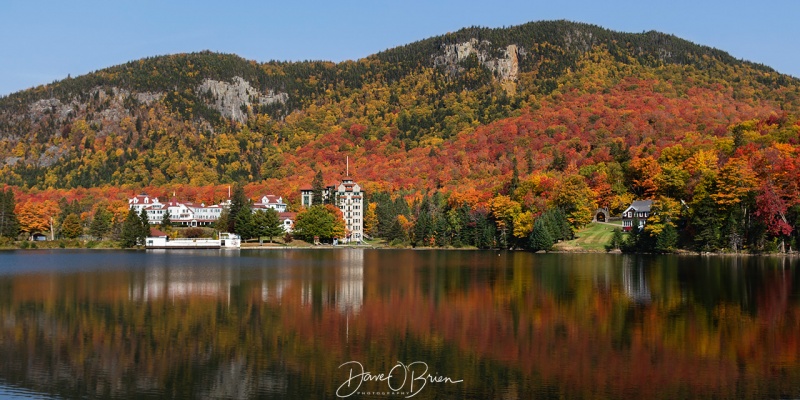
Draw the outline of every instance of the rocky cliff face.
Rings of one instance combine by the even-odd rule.
[[[101,138],[111,133],[118,133],[121,121],[132,115],[126,103],[132,100],[149,106],[163,97],[161,93],[135,92],[114,87],[109,88],[95,87],[83,96],[78,95],[63,101],[57,98],[48,98],[33,102],[27,108],[27,112],[2,116],[12,123],[5,126],[15,125],[19,128],[13,130],[17,134],[0,131],[0,139],[7,140],[6,146],[14,149],[11,155],[0,159],[0,164],[15,165],[23,159],[27,164],[42,167],[50,167],[68,153],[68,140],[61,140],[61,144],[44,147],[36,147],[34,151],[30,149],[31,144],[18,134],[29,130],[36,130],[47,135],[67,137],[71,124],[78,120],[82,120],[96,132],[96,137]]]
[[[444,45],[442,49],[442,53],[434,56],[434,65],[445,68],[451,73],[455,74],[462,70],[459,63],[474,54],[482,65],[491,70],[500,81],[516,81],[518,76],[519,70],[518,58],[521,52],[517,45],[510,45],[503,49],[497,49],[493,48],[491,42],[485,40],[480,42],[474,38],[466,42],[448,45]],[[497,54],[499,51],[500,57],[493,57],[492,54]]]
[[[288,93],[276,92],[271,90],[266,94],[261,93],[257,89],[252,87],[249,82],[238,76],[233,78],[233,82],[231,83],[207,79],[197,88],[197,93],[211,99],[211,106],[225,117],[240,122],[246,122],[247,118],[247,112],[243,110],[243,106],[250,106],[254,104],[263,105],[273,104],[277,102],[284,103],[288,100]]]
[[[166,98],[163,92],[136,92],[112,86],[97,86],[84,93],[78,93],[69,98],[50,97],[32,102],[22,112],[0,111],[0,133],[0,155],[0,165],[14,166],[21,162],[36,167],[50,167],[68,154],[71,147],[79,147],[83,142],[73,140],[72,130],[78,129],[84,134],[91,130],[92,140],[100,140],[111,134],[119,136],[124,131],[130,132],[132,124],[140,118],[136,115],[137,105],[152,106]],[[286,93],[271,91],[263,94],[243,78],[236,76],[229,82],[207,79],[198,86],[195,92],[200,100],[206,102],[225,117],[243,123],[247,121],[247,108],[253,105],[269,105],[277,102],[285,103],[290,96]],[[43,146],[32,146],[25,134],[32,131],[39,132],[37,138],[43,142],[56,140],[58,144]],[[208,131],[213,131],[214,127],[207,121],[199,119],[198,124]]]

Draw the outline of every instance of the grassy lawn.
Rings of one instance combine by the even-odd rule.
[[[573,251],[578,250],[601,251],[606,251],[605,246],[611,241],[615,227],[621,228],[621,224],[591,223],[583,229],[577,232],[575,239],[559,243],[554,246],[554,250]]]

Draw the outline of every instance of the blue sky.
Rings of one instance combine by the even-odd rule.
[[[501,27],[521,24],[529,21],[563,19],[594,24],[617,31],[636,32],[655,30],[675,35],[699,44],[720,48],[736,57],[768,65],[780,72],[800,77],[800,22],[800,0],[737,1],[675,0],[649,4],[645,1],[525,1],[418,0],[324,1],[170,1],[130,0],[108,1],[80,0],[72,1],[0,0],[0,96],[38,85],[150,56],[205,50],[233,53],[255,61],[282,60],[325,60],[338,61],[361,58],[385,49],[472,26]]]

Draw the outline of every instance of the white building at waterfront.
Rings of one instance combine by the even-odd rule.
[[[145,208],[155,204],[159,204],[159,199],[156,197],[151,197],[145,194],[141,194],[135,196],[129,200],[129,208],[132,208],[137,214],[141,212],[142,208]]]
[[[273,209],[280,213],[286,212],[287,208],[287,204],[283,202],[282,197],[274,195],[264,195],[257,202],[253,203],[252,208],[254,212],[259,209]]]
[[[173,199],[167,202],[162,202],[156,197],[152,197],[145,194],[141,194],[129,199],[129,207],[139,214],[144,209],[148,218],[148,222],[153,225],[160,224],[169,210],[170,220],[173,225],[190,227],[209,226],[216,222],[220,217],[225,209],[230,207],[231,201],[227,200],[218,204],[207,205],[203,203],[184,202]],[[251,205],[252,212],[259,210],[273,209],[277,211],[283,227],[286,232],[291,232],[294,225],[295,213],[285,211],[287,207],[280,196],[270,195],[264,195],[256,202]]]
[[[342,239],[346,242],[356,242],[364,240],[364,199],[365,193],[360,186],[356,183],[347,175],[338,185],[330,185],[325,187],[322,191],[323,202],[333,204],[339,208],[346,225],[346,237]],[[313,187],[306,186],[301,189],[301,204],[305,207],[311,207],[313,204]]]
[[[364,193],[358,184],[353,181],[350,177],[345,177],[338,187],[336,193],[337,203],[343,215],[347,231],[347,236],[344,241],[363,241],[363,235]]]

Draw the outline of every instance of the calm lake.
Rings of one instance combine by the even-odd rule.
[[[532,254],[523,252],[407,250],[314,249],[310,250],[172,251],[127,251],[35,250],[0,252],[0,397],[33,398],[367,398],[464,399],[593,398],[637,399],[732,398],[800,398],[800,282],[797,259],[757,257],[643,256],[593,254]]]

